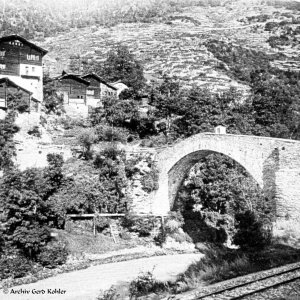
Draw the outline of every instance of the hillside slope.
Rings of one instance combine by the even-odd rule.
[[[226,5],[214,7],[193,6],[184,8],[182,12],[173,13],[166,16],[167,21],[151,23],[124,23],[109,28],[97,26],[71,29],[69,32],[45,39],[40,45],[49,50],[45,64],[46,69],[53,75],[59,74],[63,69],[67,70],[72,63],[90,63],[95,60],[100,61],[105,59],[105,54],[116,45],[120,43],[127,46],[145,66],[146,78],[150,79],[160,77],[163,72],[170,75],[179,77],[184,85],[195,84],[215,90],[224,90],[230,86],[234,86],[244,91],[249,90],[246,85],[229,77],[226,71],[226,66],[220,69],[220,62],[205,48],[205,42],[210,39],[215,39],[233,43],[271,54],[281,52],[285,55],[283,60],[276,62],[278,66],[298,67],[297,57],[299,53],[298,44],[288,45],[274,49],[270,46],[268,39],[273,35],[282,35],[282,27],[272,32],[265,30],[266,23],[288,21],[292,18],[298,20],[300,12],[266,5],[259,1],[241,1],[227,1]]]

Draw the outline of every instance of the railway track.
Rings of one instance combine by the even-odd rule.
[[[208,293],[203,292],[198,292],[194,299],[196,300],[200,299],[209,300],[215,299],[213,300],[234,300],[243,299],[250,296],[264,292],[270,289],[279,287],[279,286],[291,283],[298,280],[300,281],[300,264],[294,265],[283,270],[276,272],[273,274],[254,279],[246,282],[236,284],[219,289]],[[300,294],[300,286],[299,288],[299,296]]]

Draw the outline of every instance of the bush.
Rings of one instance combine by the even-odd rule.
[[[146,139],[143,139],[140,144],[141,147],[157,147],[166,145],[167,143],[166,137],[163,135],[158,135],[156,136],[152,136]]]
[[[31,224],[27,224],[27,226],[19,226],[14,230],[13,234],[7,234],[6,239],[12,241],[14,246],[15,246],[27,257],[31,258],[35,258],[40,251],[43,246],[50,240],[50,235],[49,228],[38,223]],[[23,222],[22,224],[24,224],[24,220]]]
[[[8,93],[7,96],[7,105],[8,109],[19,112],[20,113],[29,112],[30,108],[28,99],[25,98],[27,97],[23,97],[23,94],[18,92],[13,94],[12,93]]]
[[[144,175],[141,179],[142,189],[148,193],[150,193],[153,191],[158,189],[159,187],[158,181],[159,177],[159,172],[156,166],[152,164],[150,172]]]
[[[175,232],[170,235],[175,241],[179,243],[183,243],[186,242],[191,243],[193,242],[191,238],[187,233],[183,232]]]
[[[124,151],[117,148],[117,146],[112,143],[112,144],[105,148],[99,153],[97,154],[95,159],[94,161],[94,165],[96,168],[100,168],[104,165],[102,164],[109,159],[113,160],[114,161],[120,158],[123,158],[124,156]]]
[[[167,221],[165,225],[165,229],[167,233],[175,233],[180,228],[180,224],[177,220],[173,219],[171,219]]]
[[[113,146],[109,146],[96,155],[95,159],[94,160],[94,164],[95,168],[99,168],[97,169],[103,168],[104,165],[112,165],[113,161],[115,161],[119,160],[123,157],[124,153],[124,151],[118,149],[112,145]]]
[[[150,235],[152,230],[153,230],[155,223],[155,217],[140,217],[128,214],[124,217],[124,218],[122,222],[122,226],[126,228],[131,232],[137,232],[141,237],[145,237]]]
[[[50,243],[43,247],[37,257],[37,261],[43,266],[49,268],[54,268],[65,263],[67,259],[68,253],[66,246],[61,243]]]
[[[139,163],[140,159],[140,158],[136,159],[126,159],[125,164],[125,168],[126,176],[128,179],[132,179],[133,175],[139,172],[139,168],[136,165]]]
[[[88,121],[84,120],[80,118],[76,119],[68,117],[64,118],[58,119],[57,124],[61,125],[65,130],[68,130],[73,129],[77,127],[83,128],[88,127]]]
[[[39,137],[40,139],[41,135],[41,131],[40,133],[39,128],[38,126],[34,126],[33,128],[28,131],[29,136],[30,135],[34,135],[32,136]]]
[[[122,231],[120,235],[123,240],[131,240],[132,238],[130,234],[131,233],[129,233],[125,231],[123,231],[123,233]]]
[[[258,250],[262,249],[271,242],[271,229],[264,227],[262,220],[259,220],[255,213],[251,211],[245,211],[247,212],[237,214],[235,218],[237,223],[236,227],[237,231],[233,238],[234,244],[238,245],[243,250],[248,251],[252,249]]]
[[[115,300],[119,299],[120,295],[117,291],[115,287],[113,286],[111,286],[108,290],[102,291],[101,289],[100,294],[96,299],[97,300]]]
[[[180,243],[185,242],[193,242],[190,236],[184,232],[183,233],[182,226],[184,225],[184,221],[183,217],[179,211],[171,211],[168,216],[165,220],[165,222],[164,226],[160,231],[158,235],[154,238],[155,243],[160,246],[165,243],[166,239],[168,236],[172,237],[176,241]]]
[[[21,255],[19,255],[11,256],[5,255],[0,258],[0,280],[6,279],[10,277],[14,278],[18,278],[26,276],[26,275],[32,271],[33,267],[33,263],[25,257]]]
[[[108,228],[111,222],[109,218],[108,218],[97,216],[96,219],[96,228],[98,232],[102,232],[104,229]]]
[[[131,299],[134,297],[136,298],[151,293],[156,293],[165,291],[168,287],[168,283],[164,283],[156,280],[153,276],[152,272],[148,271],[148,272],[143,273],[130,283],[129,290],[130,295]]]
[[[167,236],[165,231],[160,231],[158,235],[154,237],[154,242],[157,244],[155,245],[161,246],[165,243]]]
[[[166,222],[165,227],[170,226],[168,227],[177,226],[178,229],[184,225],[184,219],[180,211],[173,211],[169,212],[167,219],[166,217]],[[174,221],[178,222],[177,223],[176,226]],[[169,221],[171,223],[168,225]]]
[[[117,142],[126,143],[130,134],[128,130],[124,128],[115,127],[115,128],[103,125],[100,125],[95,128],[95,133],[97,137],[97,140],[100,141]]]
[[[91,130],[87,129],[81,133],[78,138],[79,145],[80,144],[83,148],[83,155],[85,159],[91,159],[92,157],[92,146],[96,141],[96,136]]]

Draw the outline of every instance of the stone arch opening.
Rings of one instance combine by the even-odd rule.
[[[212,154],[217,155],[221,155],[234,161],[238,165],[244,169],[256,182],[259,187],[263,189],[263,183],[256,179],[256,174],[254,174],[244,165],[234,158],[224,153],[210,150],[199,150],[191,153],[183,157],[175,163],[172,167],[168,172],[168,198],[171,211],[179,189],[188,173],[194,165],[201,161],[204,158]]]
[[[184,218],[185,222],[183,229],[192,239],[194,243],[208,241],[212,242],[223,243],[230,240],[230,232],[234,226],[234,215],[233,208],[237,203],[243,193],[248,192],[242,190],[243,185],[231,187],[231,183],[224,178],[225,185],[228,189],[228,203],[230,202],[229,208],[223,209],[219,208],[219,211],[214,204],[219,202],[223,204],[219,199],[224,196],[215,195],[216,200],[211,206],[206,203],[211,196],[204,197],[201,203],[201,199],[204,190],[209,189],[209,182],[213,177],[206,180],[202,181],[202,187],[198,189],[194,187],[194,189],[191,193],[197,191],[202,190],[200,198],[195,200],[188,194],[193,188],[189,189],[185,187],[184,193],[185,197],[180,196],[184,181],[186,181],[192,170],[197,172],[200,168],[196,166],[203,166],[204,169],[216,170],[216,175],[218,171],[218,163],[220,163],[220,178],[228,173],[228,180],[235,179],[239,179],[238,174],[240,174],[240,178],[249,184],[255,191],[255,193],[249,191],[249,194],[253,193],[253,195],[264,199],[263,190],[259,184],[247,169],[238,162],[229,156],[219,152],[208,150],[200,150],[185,156],[181,159],[172,167],[168,173],[168,190],[170,209],[176,211],[180,211]],[[243,205],[246,211],[246,206],[251,204],[243,200],[240,207],[235,208],[237,213]],[[226,192],[223,187],[218,190],[214,185],[211,192],[219,191],[222,193]],[[232,192],[237,195],[235,201],[231,195]],[[202,175],[198,173],[198,179],[202,180]],[[197,174],[193,173],[194,178],[197,178]],[[197,210],[197,205],[203,209]],[[252,200],[257,201],[259,198]],[[220,179],[216,177],[216,181]],[[228,167],[227,171],[224,170]],[[240,188],[240,194],[238,193]]]

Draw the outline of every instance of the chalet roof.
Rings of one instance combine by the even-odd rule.
[[[113,86],[117,89],[120,90],[129,89],[129,87],[125,84],[120,81],[115,82],[109,84]]]
[[[6,77],[3,78],[0,78],[0,84],[5,83],[10,86],[17,88],[25,92],[26,94],[27,92],[30,96],[34,93],[30,91],[17,84],[13,81],[10,79]],[[41,102],[41,101],[33,97],[31,97],[31,101],[32,100],[36,102]]]
[[[34,97],[31,97],[31,100],[35,102],[40,102],[38,103],[42,102]]]
[[[57,80],[72,79],[82,83],[88,86],[89,84],[90,86],[90,82],[80,77],[79,75],[75,74],[69,74],[64,71],[63,71],[62,75],[59,76],[53,79]]]
[[[16,88],[20,89],[29,94],[32,95],[33,93],[17,84],[8,78],[6,77],[0,79],[0,84],[5,83],[8,85],[12,86]]]
[[[90,74],[86,74],[80,77],[83,78],[87,80],[89,80],[85,78],[92,77],[97,80],[97,81],[102,83],[109,87],[110,88],[114,90],[117,90],[117,88],[116,88],[110,84],[105,81],[100,77],[97,74],[93,73],[88,73]]]
[[[0,38],[0,43],[2,42],[14,40],[18,40],[25,44],[26,44],[33,48],[42,53],[43,56],[48,53],[48,51],[38,46],[37,45],[30,42],[24,38],[18,35],[14,34],[14,35],[5,36]]]

